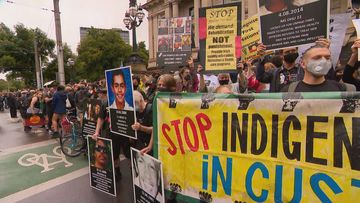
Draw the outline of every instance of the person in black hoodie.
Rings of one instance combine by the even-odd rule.
[[[59,137],[58,126],[58,121],[62,119],[66,112],[66,102],[67,96],[64,90],[65,90],[65,87],[61,85],[59,85],[53,97],[52,104],[53,109],[52,126],[54,134],[53,133],[53,138]]]

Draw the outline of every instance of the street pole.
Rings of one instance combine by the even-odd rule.
[[[137,22],[134,20],[132,23],[132,34],[133,52],[136,53],[137,51],[136,35],[136,28]],[[130,0],[130,5],[129,5],[130,7],[134,6],[135,7],[137,3],[136,0]]]
[[[35,38],[34,42],[34,46],[35,60],[36,77],[37,87],[37,89],[40,89],[41,87],[41,83],[40,79],[41,81],[40,74],[40,67],[39,56],[37,43],[37,39]]]
[[[41,57],[39,58],[40,70],[40,74],[41,84],[41,88],[44,88],[43,84],[44,84],[43,74],[43,70],[42,66]]]
[[[58,64],[58,72],[60,85],[65,85],[65,78],[64,67],[63,50],[62,41],[61,26],[60,15],[59,4],[59,0],[53,0],[54,6],[55,28],[56,30],[57,54]]]

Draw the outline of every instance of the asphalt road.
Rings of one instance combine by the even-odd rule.
[[[31,154],[36,154],[40,157],[44,155],[49,156],[58,145],[58,140],[52,139],[48,134],[45,129],[39,128],[33,129],[29,132],[24,132],[22,121],[16,122],[10,119],[9,111],[0,112],[0,202],[21,202],[25,203],[29,202],[49,202],[53,203],[62,202],[74,203],[83,202],[93,203],[100,202],[114,202],[129,203],[133,202],[132,180],[130,170],[130,164],[128,160],[122,158],[121,165],[122,179],[117,185],[117,197],[113,197],[91,188],[89,184],[89,179],[87,158],[82,156],[75,159],[66,158],[72,165],[68,167],[63,162],[53,165],[50,171],[45,170],[44,161],[28,166],[19,165],[21,157]],[[50,163],[51,159],[46,160]]]

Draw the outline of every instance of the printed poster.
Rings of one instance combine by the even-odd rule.
[[[130,67],[121,67],[116,69],[106,70],[105,73],[107,85],[108,100],[110,115],[110,128],[111,132],[134,139],[137,139],[137,133],[130,127],[135,123],[136,117],[135,113],[133,93],[132,76]]]
[[[116,197],[116,186],[114,166],[113,160],[112,147],[112,140],[100,137],[98,137],[96,141],[89,136],[87,138],[89,160],[90,182],[91,187],[108,194]]]
[[[147,154],[141,155],[139,150],[131,148],[131,161],[133,180],[134,202],[137,203],[165,203],[165,197],[163,185],[163,180],[162,165],[160,161]]]
[[[247,19],[242,22],[242,30],[241,28],[242,34],[242,60],[246,60],[257,57],[257,47],[260,41],[259,20],[258,16],[257,15]]]
[[[87,102],[85,110],[83,116],[83,123],[82,134],[85,136],[94,134],[96,129],[97,120],[101,112],[101,100],[93,99],[88,99]]]
[[[177,17],[179,18],[161,19],[158,20],[158,42],[157,63],[159,67],[174,68],[178,68],[179,66],[186,65],[188,59],[191,55],[191,38],[192,28],[191,30],[192,22],[192,17]]]
[[[230,4],[205,8],[200,8],[199,13],[199,41],[200,45],[199,56],[201,65],[204,67],[206,72],[212,72],[235,71],[238,59],[240,59],[242,50],[241,39],[241,2]]]
[[[258,11],[260,18],[261,41],[267,48],[267,50],[272,50],[312,43],[316,41],[319,38],[328,38],[329,29],[328,28],[329,24],[330,0],[308,0],[286,1],[276,1],[258,0],[258,4],[259,6]]]
[[[154,120],[154,156],[162,162],[164,177],[164,187],[167,192],[166,198],[175,197],[180,201],[189,203],[202,202],[220,202],[224,203],[245,202],[358,202],[360,187],[360,103],[360,93],[335,92],[325,93],[281,93],[248,95],[184,94],[178,95],[174,106],[169,104],[173,103],[173,96],[168,93],[159,93],[154,103],[157,114]]]

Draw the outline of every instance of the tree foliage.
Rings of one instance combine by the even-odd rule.
[[[137,50],[140,57],[144,60],[145,64],[148,64],[149,56],[149,52],[146,48],[145,42],[143,41],[141,42],[139,42],[138,45],[138,50]]]
[[[16,25],[14,28],[14,32],[9,29],[5,24],[1,23],[0,26],[0,70],[3,72],[9,72],[7,76],[10,79],[22,78],[27,86],[34,86],[36,78],[35,71],[35,58],[34,43],[36,39],[38,46],[39,54],[43,62],[47,62],[49,57],[50,58],[54,56],[53,51],[55,46],[55,42],[47,37],[45,33],[38,28],[34,29],[30,29],[21,24]]]
[[[67,44],[64,44],[63,49],[64,67],[66,84],[72,81],[78,81],[76,73],[77,71],[75,64],[73,65],[67,64],[67,62],[70,58],[75,61],[76,57]],[[56,75],[58,71],[58,62],[57,57],[54,57],[53,60],[46,64],[46,68],[44,70],[43,75],[44,79],[44,83],[52,80],[56,80]]]
[[[80,43],[77,50],[78,52],[78,57],[76,62],[76,66],[78,69],[78,75],[84,79],[87,79],[91,81],[94,81],[104,77],[104,71],[108,69],[119,67],[122,63],[131,53],[131,46],[125,43],[120,36],[119,33],[114,30],[102,30],[91,28],[87,35]]]

